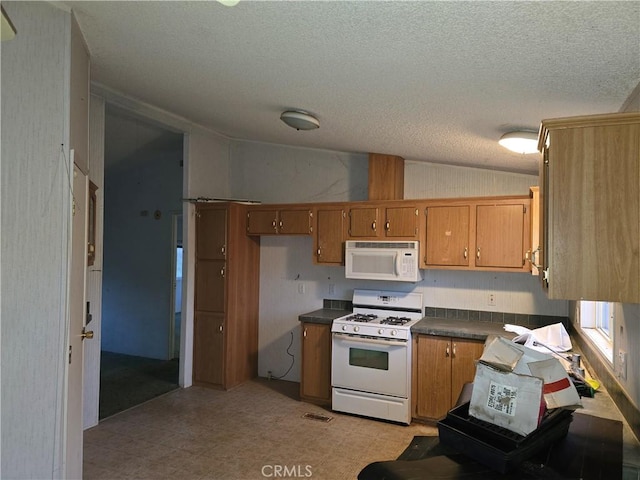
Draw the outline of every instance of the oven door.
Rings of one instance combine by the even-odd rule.
[[[334,333],[332,344],[332,383],[333,387],[407,398],[409,394],[409,367],[410,357],[409,342],[400,340],[370,338]]]

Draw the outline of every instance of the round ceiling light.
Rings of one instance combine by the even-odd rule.
[[[291,127],[297,130],[312,130],[320,127],[318,119],[306,112],[298,110],[289,110],[283,112],[280,117],[282,121]]]
[[[517,131],[504,134],[500,139],[498,143],[502,146],[516,153],[525,154],[532,154],[538,152],[538,137],[537,133],[528,131]]]

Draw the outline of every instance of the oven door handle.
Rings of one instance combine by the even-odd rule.
[[[336,332],[334,334],[334,338],[340,340],[345,340],[357,342],[362,343],[379,345],[388,346],[406,346],[408,342],[405,340],[395,340],[391,339],[385,340],[374,338],[365,338]]]

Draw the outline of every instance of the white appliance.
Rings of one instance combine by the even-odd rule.
[[[419,268],[419,241],[345,241],[345,277],[352,279],[381,280],[416,282],[421,281],[421,274]]]
[[[334,320],[332,324],[332,410],[409,424],[411,420],[411,327],[423,317],[423,298],[421,293],[409,293],[373,290],[355,290],[353,298],[353,313]]]

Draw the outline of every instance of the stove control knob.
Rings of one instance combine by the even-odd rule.
[[[343,331],[346,331],[347,330],[347,326],[345,325],[343,325],[342,328]]]
[[[382,334],[384,333],[384,329],[379,329],[378,332],[378,334]]]
[[[397,334],[397,330],[393,330],[390,332],[392,336],[395,336]]]
[[[355,331],[353,332],[357,332],[359,331],[359,327],[357,326],[355,326],[353,330]]]

